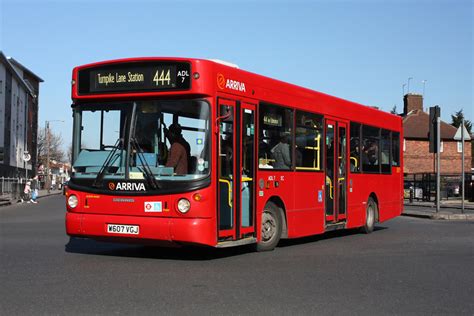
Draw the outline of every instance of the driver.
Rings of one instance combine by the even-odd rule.
[[[171,145],[166,163],[166,167],[174,167],[174,172],[178,175],[183,175],[187,174],[188,170],[188,152],[186,147],[187,141],[185,144],[183,141],[182,130],[180,124],[171,124],[168,130],[165,129],[165,133]]]

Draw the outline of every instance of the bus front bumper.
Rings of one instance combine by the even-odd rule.
[[[211,218],[177,218],[155,217],[123,216],[106,215],[82,213],[66,212],[66,231],[69,236],[74,237],[80,237],[104,240],[151,244],[155,241],[158,243],[162,242],[205,245],[215,247],[217,243],[216,238],[217,234],[215,221]],[[110,224],[115,225],[122,225],[138,227],[138,234],[108,232],[108,227]]]

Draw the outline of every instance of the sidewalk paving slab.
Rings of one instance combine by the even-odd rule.
[[[437,220],[453,220],[474,221],[474,206],[472,202],[466,203],[464,211],[462,213],[461,204],[444,205],[440,207],[440,211],[436,213],[436,208],[433,203],[425,202],[422,205],[419,201],[418,203],[404,203],[404,209],[402,215],[415,217],[432,219]]]
[[[0,196],[0,207],[4,206],[8,206],[10,205],[19,203],[19,200],[12,197],[8,195],[3,195],[5,196]],[[62,190],[51,190],[49,194],[46,190],[39,190],[39,194],[37,198],[38,199],[39,199],[50,196],[58,195],[62,194]]]

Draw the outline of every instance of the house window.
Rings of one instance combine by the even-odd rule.
[[[3,92],[3,82],[4,81],[0,80],[0,94],[4,93]]]
[[[444,150],[444,142],[442,141],[440,141],[440,148],[439,152],[441,152],[441,154]]]
[[[459,141],[457,143],[457,151],[458,153],[462,153],[462,143],[463,142]]]
[[[406,139],[403,139],[403,152],[407,151],[406,150]]]

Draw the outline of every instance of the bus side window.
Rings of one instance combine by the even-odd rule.
[[[259,169],[267,169],[288,170],[292,169],[293,125],[293,111],[279,106],[264,104],[260,104],[259,119],[260,124],[259,145]]]
[[[381,131],[381,143],[380,141],[381,147],[380,157],[381,163],[381,172],[387,174],[391,172],[390,161],[390,152],[391,152],[390,148],[391,144],[390,139],[390,131],[383,129]]]
[[[295,131],[296,135],[296,140],[295,145],[296,149],[295,154],[296,170],[309,171],[322,171],[322,157],[323,125],[323,117],[324,116],[306,112],[298,111],[296,113],[296,127]]]
[[[391,160],[392,158],[391,164],[392,166],[399,167],[400,165],[400,136],[399,132],[392,132],[392,145],[391,147],[392,151]]]
[[[380,129],[378,128],[364,125],[362,129],[362,146],[361,150],[362,158],[362,168],[363,172],[374,173],[380,173]]]
[[[361,170],[360,147],[360,132],[361,124],[357,123],[351,123],[350,126],[350,171],[354,173],[359,173]]]

